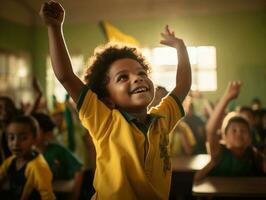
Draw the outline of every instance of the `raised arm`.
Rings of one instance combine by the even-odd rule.
[[[52,1],[48,3],[44,3],[41,8],[40,15],[43,20],[48,28],[49,47],[52,65],[55,75],[59,81],[64,87],[75,102],[77,102],[82,89],[84,85],[82,81],[74,74],[69,54],[64,40],[63,31],[63,24],[65,13],[64,9],[59,3]]]
[[[215,107],[213,112],[206,124],[207,140],[209,144],[211,156],[214,158],[215,157],[219,154],[220,148],[219,142],[220,138],[217,134],[217,130],[220,129],[223,118],[224,118],[225,110],[229,102],[237,97],[240,91],[241,85],[242,84],[238,81],[231,81],[233,82],[229,82],[229,83],[226,90],[221,98]]]
[[[171,93],[177,97],[182,102],[185,98],[189,91],[191,86],[191,69],[188,55],[186,47],[182,39],[177,38],[175,35],[174,31],[170,31],[170,30],[167,24],[163,33],[161,33],[162,39],[160,42],[162,44],[175,48],[177,52],[178,59],[178,63],[176,77],[176,85],[172,92]]]

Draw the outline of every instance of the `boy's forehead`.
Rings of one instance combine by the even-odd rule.
[[[9,125],[7,129],[7,132],[10,133],[14,132],[19,133],[25,133],[30,132],[30,125],[29,125],[25,123],[13,123],[9,124]]]
[[[250,131],[249,126],[249,125],[243,122],[237,121],[231,121],[228,125],[229,130],[231,128],[237,128],[235,127],[240,128],[244,128],[249,132]]]
[[[110,73],[123,70],[129,70],[144,69],[144,67],[137,61],[133,59],[129,58],[122,58],[124,59],[119,59],[113,62],[110,66],[109,71]]]

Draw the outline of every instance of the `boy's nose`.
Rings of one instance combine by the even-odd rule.
[[[135,83],[143,81],[143,77],[142,77],[138,75],[134,75],[133,79],[134,83]]]
[[[20,141],[19,142],[19,138],[17,137],[15,137],[12,142],[13,144],[13,146],[18,146]]]

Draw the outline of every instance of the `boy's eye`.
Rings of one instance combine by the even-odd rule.
[[[15,136],[13,135],[8,135],[8,140],[12,140],[11,141],[15,139]]]
[[[142,76],[147,77],[147,73],[144,71],[142,71],[138,73],[140,74],[138,75]]]
[[[117,82],[122,81],[124,81],[128,79],[128,76],[126,75],[121,75],[117,78]]]

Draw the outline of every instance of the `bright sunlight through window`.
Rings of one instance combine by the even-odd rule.
[[[63,102],[65,101],[66,91],[56,78],[53,71],[51,63],[51,59],[48,55],[47,59],[46,64],[47,62],[47,76],[46,80],[47,86],[47,97],[49,97],[48,101],[49,107],[53,106],[52,105],[52,98],[49,98],[52,97],[54,95],[59,102]],[[72,64],[74,73],[78,76],[81,77],[83,72],[84,64],[84,57],[81,55],[75,55],[71,57]]]
[[[216,62],[216,48],[213,46],[199,46],[197,47],[189,47],[187,48],[192,69],[192,90],[203,91],[215,91],[217,88]],[[152,70],[151,77],[156,85],[160,85],[165,87],[169,90],[173,89],[175,83],[176,69],[176,65],[178,62],[175,49],[166,47],[157,47],[152,49],[146,48],[142,49],[145,56],[148,59],[152,66]]]

